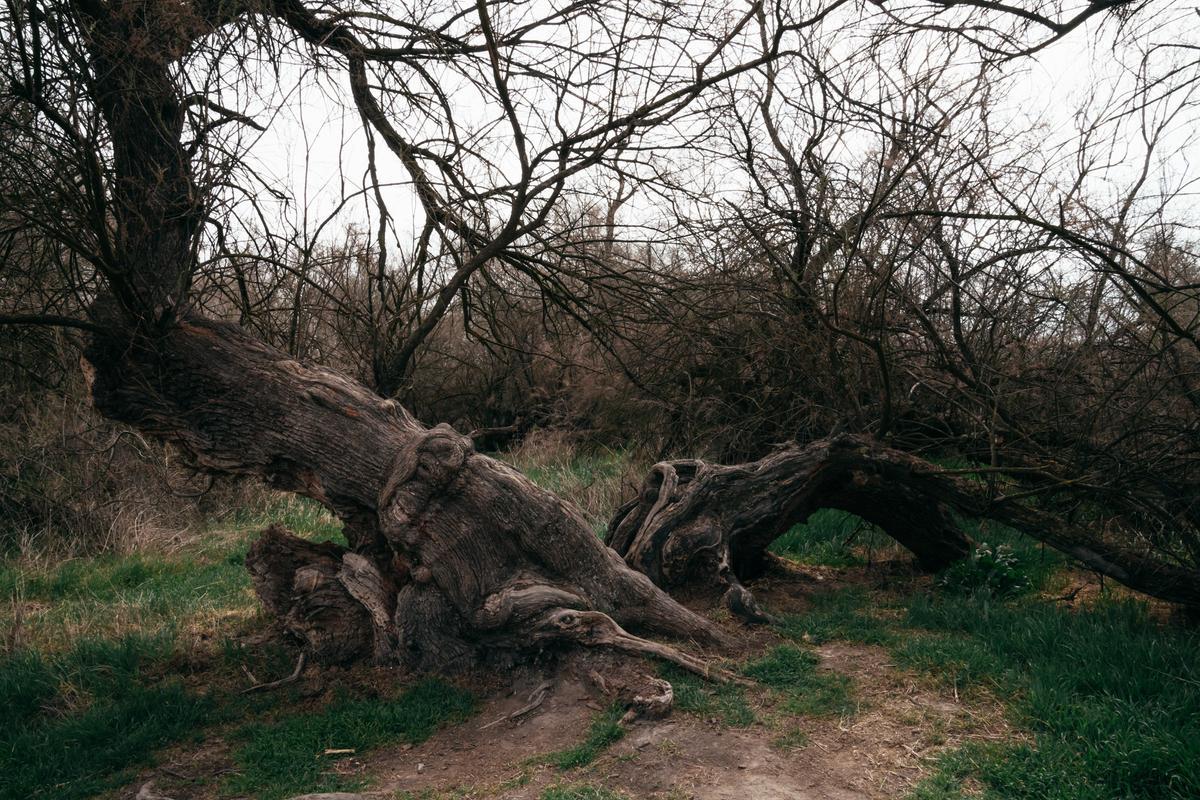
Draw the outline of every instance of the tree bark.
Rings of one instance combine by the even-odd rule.
[[[653,467],[638,496],[619,508],[609,526],[608,544],[633,567],[667,590],[718,591],[731,612],[755,622],[766,618],[742,584],[759,576],[768,563],[767,548],[775,539],[822,507],[849,511],[879,526],[911,550],[923,568],[935,571],[970,553],[971,544],[942,502],[932,502],[927,492],[914,478],[913,467],[920,461],[849,436],[815,442],[809,446],[789,445],[756,462],[728,467],[695,460],[662,462]]]
[[[299,638],[313,657],[328,662],[367,658],[429,670],[561,643],[605,646],[659,656],[701,673],[704,663],[671,647],[641,639],[623,628],[714,647],[730,641],[713,623],[681,606],[597,539],[577,510],[502,463],[474,452],[470,440],[443,424],[427,430],[402,408],[331,370],[301,364],[231,325],[191,317],[158,334],[111,341],[97,337],[89,351],[94,403],[105,415],[176,443],[204,469],[261,476],[272,486],[314,498],[344,520],[349,548],[306,542],[277,527],[267,531],[246,557],[258,594],[287,631]]]
[[[934,572],[967,555],[973,545],[955,521],[955,514],[1004,523],[1083,562],[1087,566],[1149,596],[1200,608],[1200,575],[1158,558],[1153,553],[1110,541],[1025,502],[989,494],[984,487],[952,475],[932,463],[864,437],[841,435],[804,445],[787,445],[757,462],[726,467],[692,459],[657,463],[646,477],[640,493],[617,511],[608,528],[608,544],[632,566],[669,591],[719,592],[730,611],[753,622],[767,619],[743,584],[761,574],[768,561],[767,548],[776,538],[821,508],[847,510],[873,523],[911,551],[922,568]]]

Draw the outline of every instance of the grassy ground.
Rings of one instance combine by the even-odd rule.
[[[811,611],[782,621],[783,634],[811,643],[839,639],[888,647],[896,663],[952,688],[956,695],[984,690],[1007,701],[1011,724],[1028,735],[1019,741],[968,745],[941,755],[934,772],[914,790],[913,800],[946,800],[969,797],[1073,800],[1110,798],[1177,799],[1200,797],[1200,632],[1164,623],[1150,614],[1148,604],[1118,592],[1074,610],[1051,598],[1065,579],[1063,562],[1009,531],[974,527],[973,537],[990,545],[985,552],[934,580],[932,590],[882,595],[854,587],[815,597]],[[829,512],[816,523],[793,530],[776,551],[803,562],[841,565],[863,558],[863,552],[838,552],[850,523]],[[999,566],[994,556],[999,546],[1006,555]]]
[[[311,539],[341,539],[336,522],[313,504],[288,499],[259,516],[238,519],[226,529],[201,532],[184,544],[122,556],[111,555],[44,565],[9,563],[0,566],[0,595],[10,600],[0,610],[0,630],[6,632],[6,653],[0,664],[0,798],[83,798],[104,794],[128,782],[138,768],[153,763],[161,747],[198,740],[215,730],[232,740],[234,769],[228,776],[213,777],[218,795],[276,798],[303,790],[351,788],[362,781],[326,770],[332,760],[320,756],[327,749],[349,749],[360,753],[387,741],[421,742],[442,722],[460,719],[471,711],[472,698],[462,690],[442,682],[427,682],[390,696],[364,698],[345,693],[315,711],[292,712],[304,703],[293,693],[242,696],[238,691],[248,683],[243,670],[263,677],[288,674],[293,656],[280,646],[246,639],[264,628],[243,561],[250,540],[269,521],[279,521]]]
[[[900,577],[877,582],[861,580],[878,563],[901,555],[888,539],[850,515],[823,511],[776,541],[774,553],[833,575],[827,590],[814,589],[803,613],[783,616],[777,629],[783,640],[731,666],[759,684],[753,689],[709,683],[669,668],[662,671],[675,685],[677,710],[741,730],[766,725],[781,748],[804,748],[806,734],[790,720],[853,717],[859,707],[852,679],[818,666],[814,647],[842,640],[886,648],[896,667],[966,699],[977,693],[1003,699],[1013,738],[944,750],[912,793],[913,800],[964,798],[1200,798],[1200,635],[1165,623],[1144,604],[1117,593],[1100,593],[1073,609],[1052,599],[1073,579],[1060,560],[1009,531],[966,524],[981,547],[975,557],[931,581]],[[265,680],[289,673],[295,654],[258,636],[265,627],[241,562],[254,532],[274,520],[315,539],[340,538],[336,523],[312,504],[288,501],[260,515],[140,552],[48,564],[0,563],[0,698],[0,799],[110,796],[169,748],[185,748],[215,734],[228,743],[227,772],[207,778],[209,796],[285,797],[292,793],[349,789],[370,779],[338,768],[341,750],[359,754],[391,742],[416,743],[473,713],[475,699],[461,688],[438,680],[382,691],[347,680],[343,691],[305,698],[295,688],[263,695],[241,695],[247,671]],[[548,488],[585,500],[597,529],[634,472],[619,453],[576,459],[557,451],[548,458],[529,451],[510,458]],[[588,766],[622,737],[618,708],[598,713],[578,743],[540,759],[563,778],[541,792],[543,800],[609,800],[625,795],[601,783],[580,781]]]

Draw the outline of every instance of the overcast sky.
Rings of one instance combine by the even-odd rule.
[[[293,200],[273,209],[297,228],[307,227],[310,232],[350,194],[363,188],[367,168],[366,143],[357,111],[345,101],[344,76],[338,72],[317,77],[285,65],[277,80],[265,79],[264,102],[250,103],[250,110],[269,128],[252,143],[249,153],[260,174]],[[1136,63],[1137,53],[1125,50],[1113,53],[1111,31],[1098,23],[1090,23],[1032,57],[1010,64],[1011,89],[993,110],[994,117],[1020,128],[1042,125],[1046,155],[1076,139],[1080,110],[1097,107],[1095,99],[1126,91],[1132,86],[1128,69]],[[421,219],[400,165],[381,145],[378,149],[381,182],[400,184],[384,190],[399,246],[406,248]],[[1170,157],[1157,167],[1156,180],[1176,188],[1194,175],[1197,127],[1194,113],[1182,115],[1164,151]],[[1148,40],[1194,41],[1200,18],[1187,5],[1166,3],[1155,23],[1161,29]],[[1121,135],[1129,150],[1117,153],[1108,177],[1120,183],[1129,179],[1132,165],[1140,160],[1141,144],[1136,138],[1138,117],[1125,118]],[[338,236],[347,224],[374,226],[377,212],[369,192],[347,203],[334,223],[325,229],[327,235]],[[480,120],[497,112],[466,90],[456,95],[457,113]],[[626,220],[639,221],[654,212],[639,198],[622,210]],[[1157,54],[1164,63],[1178,52]],[[1175,20],[1169,25],[1161,25],[1163,19]]]

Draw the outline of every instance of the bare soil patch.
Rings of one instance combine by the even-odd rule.
[[[937,752],[971,738],[1006,738],[1012,735],[1004,722],[999,703],[974,700],[970,705],[895,668],[882,648],[831,642],[818,648],[823,668],[849,675],[854,681],[858,712],[842,719],[785,718],[765,694],[752,698],[761,721],[747,728],[729,728],[718,722],[678,712],[665,720],[634,722],[626,736],[589,766],[567,772],[531,762],[551,751],[570,746],[582,738],[593,715],[600,708],[594,688],[570,674],[561,674],[543,705],[517,723],[481,728],[523,706],[534,681],[526,680],[509,695],[488,698],[475,721],[441,732],[418,747],[379,751],[365,761],[364,770],[378,781],[371,793],[389,797],[398,792],[445,792],[448,796],[534,800],[553,783],[594,783],[639,798],[691,798],[695,800],[778,800],[895,798],[914,784]]]

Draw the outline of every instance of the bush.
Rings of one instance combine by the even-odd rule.
[[[953,564],[938,576],[936,583],[940,588],[955,594],[973,594],[985,591],[996,597],[1012,597],[1027,591],[1032,585],[1026,566],[1009,545],[991,546],[982,542],[969,557]]]

